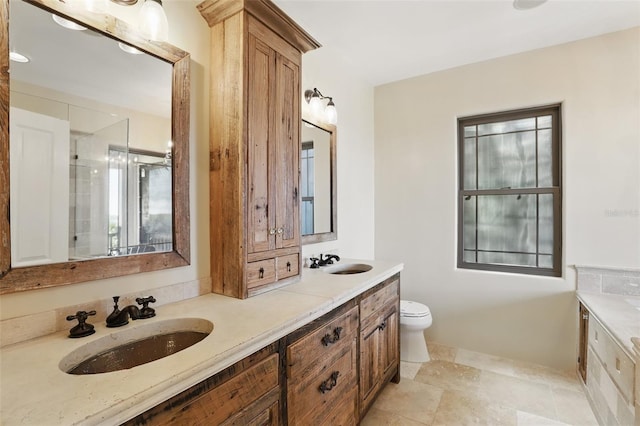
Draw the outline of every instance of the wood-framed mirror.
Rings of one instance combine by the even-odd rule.
[[[0,217],[0,294],[57,286],[190,265],[189,159],[190,59],[188,53],[166,43],[151,42],[142,38],[133,27],[115,17],[76,9],[59,0],[0,0],[0,17],[5,24],[0,29]],[[50,59],[75,65],[66,72],[78,90],[86,74],[93,78],[91,91],[69,92],[70,83],[36,74],[29,80],[9,58],[9,53],[29,43],[16,31],[44,14],[49,24],[53,15],[84,27],[85,31],[56,30],[66,32],[65,37],[75,37],[73,46],[67,41],[59,42],[45,33],[40,34],[39,45],[50,43],[49,52],[38,51],[28,65],[37,65],[50,52],[49,62],[38,68],[58,68]],[[39,110],[55,110],[66,117],[56,119],[61,125],[64,143],[61,149],[50,149],[48,136],[31,143],[18,130],[17,120],[31,102],[38,104],[39,112],[26,111],[26,128],[38,117],[49,118]],[[81,138],[102,141],[86,149],[101,153],[87,168],[87,175],[104,175],[102,179],[83,182],[92,192],[80,194],[78,162]],[[100,229],[100,237],[91,237],[96,249],[72,248],[82,226]],[[62,256],[53,248],[49,234],[39,237],[41,229],[51,229],[62,228]],[[121,55],[111,69],[111,55],[84,43],[110,44]],[[98,215],[92,210],[90,226],[77,217],[96,203],[101,206]],[[16,250],[16,243],[22,248],[35,239],[45,242],[31,251],[39,255],[29,260],[30,250]],[[157,124],[157,128],[166,128],[166,136],[156,134],[139,124],[146,121]],[[156,80],[142,63],[154,63],[164,80]],[[63,216],[48,216],[41,213],[55,203],[63,207],[57,209]],[[115,142],[112,135],[117,127],[123,130],[125,143]],[[104,105],[114,106],[114,111],[133,111],[123,118],[104,109]],[[98,85],[111,80],[123,85],[117,89]],[[37,188],[24,183],[23,176],[33,176]],[[75,58],[61,58],[71,53],[86,62],[78,67]],[[100,132],[82,127],[99,121]],[[24,166],[18,161],[35,157],[40,159]],[[141,111],[135,102],[146,103],[150,110]],[[33,196],[27,201],[31,192],[48,201],[46,205]],[[62,177],[52,178],[54,169],[63,171]],[[164,99],[152,100],[153,92],[164,95]],[[95,182],[105,183],[99,192],[95,192]],[[124,231],[117,220],[130,222]],[[64,48],[55,53],[56,43]],[[39,24],[38,31],[44,31],[45,24]],[[132,79],[144,71],[144,78]],[[61,203],[65,197],[76,200]],[[23,230],[32,234],[24,238]],[[19,143],[13,137],[20,134]],[[48,193],[53,188],[59,193]],[[100,133],[108,135],[100,139]]]
[[[337,131],[336,126],[319,122],[308,118],[303,118],[301,129],[301,176],[300,183],[301,203],[300,207],[301,221],[301,244],[310,244],[333,240],[337,240],[337,176],[336,151]]]

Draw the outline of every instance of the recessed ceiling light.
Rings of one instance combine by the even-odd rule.
[[[143,52],[131,46],[121,42],[118,43],[120,49],[124,51],[125,52],[132,54],[143,54]]]
[[[27,63],[30,61],[29,58],[17,52],[12,51],[9,53],[9,57],[11,61],[22,63]]]
[[[514,8],[518,10],[526,10],[534,8],[539,6],[546,2],[548,0],[514,0],[513,5]]]
[[[72,30],[83,31],[87,29],[87,28],[72,21],[66,19],[52,13],[52,17],[55,22],[65,28]]]

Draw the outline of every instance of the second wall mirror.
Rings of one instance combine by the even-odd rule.
[[[2,293],[34,289],[180,266],[189,264],[188,140],[189,134],[189,54],[165,43],[152,43],[142,39],[131,27],[109,15],[92,14],[51,0],[5,0],[3,22],[10,22],[2,39],[3,64],[11,53],[10,74],[2,76],[2,99],[10,99],[10,109],[3,111],[1,164],[8,160],[10,173],[0,173],[0,207],[11,213],[0,221],[0,289]],[[17,52],[25,54],[23,61],[12,60]]]
[[[306,118],[302,120],[301,139],[301,177],[300,181],[301,205],[301,238],[304,245],[337,239],[337,200],[336,143],[337,135],[335,126],[321,123]]]

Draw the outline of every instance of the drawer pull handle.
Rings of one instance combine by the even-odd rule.
[[[263,279],[264,277],[264,269],[262,266],[259,270],[259,279]]]
[[[287,272],[291,272],[291,262],[287,262]]]
[[[621,366],[620,359],[616,357],[615,362],[615,367],[617,372],[619,373],[621,369]]]
[[[339,371],[335,371],[331,374],[330,378],[322,382],[319,387],[320,392],[323,394],[328,391],[332,390],[337,384],[337,379],[339,375]]]
[[[331,334],[327,333],[321,340],[321,341],[324,346],[328,346],[340,340],[340,336],[343,330],[343,328],[342,327],[338,327],[334,329],[333,334]]]
[[[382,322],[378,328],[380,331],[384,330],[386,327],[387,325],[385,320],[384,322]]]

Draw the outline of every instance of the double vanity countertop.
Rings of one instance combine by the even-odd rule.
[[[244,300],[212,294],[157,307],[155,318],[133,321],[121,328],[107,328],[103,319],[90,317],[89,322],[95,325],[96,334],[78,339],[68,339],[66,331],[5,347],[0,352],[0,422],[4,425],[52,425],[57,424],[112,425],[124,422],[207,378],[330,311],[403,269],[403,263],[387,261],[358,261],[342,259],[338,264],[365,263],[374,266],[371,270],[360,274],[344,275],[327,274],[323,269],[304,269],[299,282]],[[75,350],[96,340],[136,327],[162,327],[163,320],[197,318],[208,320],[215,325],[211,334],[193,346],[167,357],[126,370],[90,375],[70,375],[60,369],[61,360]]]

